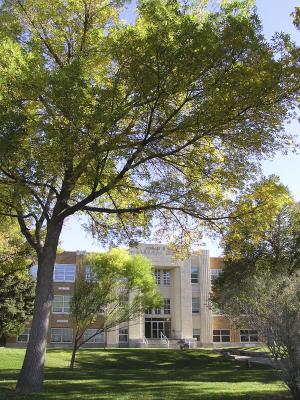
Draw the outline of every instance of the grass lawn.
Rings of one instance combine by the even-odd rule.
[[[71,351],[54,349],[48,350],[47,357],[45,379],[45,392],[33,395],[17,396],[14,392],[14,388],[19,369],[21,365],[24,353],[24,349],[8,349],[0,348],[0,400],[22,399],[31,400],[55,399],[62,400],[74,399],[93,400],[105,400],[109,399],[122,400],[147,400],[162,399],[192,400],[196,399],[207,400],[227,400],[231,399],[256,400],[277,400],[290,399],[288,392],[280,381],[276,371],[262,366],[248,369],[244,365],[223,358],[219,355],[209,350],[194,350],[188,351],[152,349],[117,349],[111,350],[89,349],[79,350],[76,368],[72,372],[67,368]]]

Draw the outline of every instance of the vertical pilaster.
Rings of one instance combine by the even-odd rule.
[[[211,285],[209,269],[209,250],[202,250],[200,255],[198,255],[199,269],[200,293],[200,309],[201,341],[202,345],[212,345],[212,313],[209,307],[209,298],[211,289]]]
[[[181,291],[176,295],[179,295],[181,300],[181,338],[193,338],[193,325],[191,307],[192,309],[192,300],[191,277],[191,260],[189,259],[182,262],[180,269],[181,281]]]

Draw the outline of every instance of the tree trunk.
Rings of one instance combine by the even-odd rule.
[[[294,389],[292,392],[292,394],[293,400],[300,400],[300,389],[298,388],[299,389]]]
[[[78,349],[78,341],[75,337],[74,346],[73,344],[73,348],[70,364],[70,369],[74,369],[75,360],[76,356],[76,353]]]
[[[59,238],[62,227],[62,223],[49,223],[46,238],[42,253],[38,258],[38,269],[34,308],[32,323],[30,329],[30,335],[24,360],[17,384],[16,390],[21,393],[28,393],[42,391],[43,388],[45,352],[46,354],[48,328],[53,296],[53,291],[52,287],[54,266]]]
[[[6,335],[3,333],[0,338],[0,347],[6,347]]]

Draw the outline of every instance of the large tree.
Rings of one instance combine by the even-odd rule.
[[[73,325],[75,331],[73,349],[72,355],[70,363],[70,368],[74,368],[76,353],[78,349],[96,335],[116,329],[121,324],[130,324],[143,313],[146,308],[151,308],[161,306],[161,298],[157,291],[153,274],[153,266],[148,258],[140,255],[129,255],[127,251],[122,249],[113,249],[106,253],[94,253],[85,258],[84,264],[89,266],[90,270],[88,276],[81,275],[76,281],[70,306]],[[86,337],[85,332],[93,324],[95,331],[92,336]]]
[[[133,240],[147,233],[151,220],[171,232],[200,232],[203,226],[230,215],[230,197],[243,188],[244,183],[257,175],[257,158],[271,154],[288,143],[289,139],[282,128],[299,86],[299,70],[297,50],[285,35],[278,35],[270,44],[263,38],[260,22],[250,1],[220,1],[220,7],[210,11],[206,1],[199,0],[198,6],[181,6],[178,1],[145,0],[138,2],[136,22],[132,25],[124,24],[119,15],[122,3],[99,0],[46,1],[42,0],[2,0],[0,14],[1,59],[0,126],[0,196],[1,212],[16,218],[24,235],[37,254],[38,268],[35,304],[29,343],[17,387],[20,392],[42,391],[46,338],[52,299],[52,278],[57,246],[64,221],[74,213],[86,213],[90,218],[92,230],[103,240]]]

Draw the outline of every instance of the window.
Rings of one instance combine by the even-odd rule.
[[[195,297],[193,298],[192,299],[192,312],[193,314],[200,313],[200,299],[199,297]]]
[[[72,328],[52,328],[51,331],[51,342],[54,343],[72,343],[73,339],[73,332]]]
[[[213,330],[213,342],[230,342],[230,330]]]
[[[52,312],[55,313],[69,314],[70,310],[70,302],[71,296],[57,295],[55,295],[53,301],[52,308]]]
[[[257,330],[240,330],[240,341],[243,342],[258,342],[258,334]]]
[[[198,283],[199,281],[199,268],[197,267],[191,267],[191,283]]]
[[[86,266],[85,269],[85,278],[87,282],[96,282],[97,280],[93,272],[91,267],[90,266]]]
[[[164,270],[163,273],[163,284],[166,285],[170,285],[170,271],[166,270]]]
[[[122,343],[127,343],[128,341],[128,328],[121,328],[123,329],[119,329],[119,342]]]
[[[119,295],[119,303],[121,307],[124,307],[128,305],[129,300],[129,296],[127,292],[123,292],[122,294],[122,291]]]
[[[210,275],[212,284],[214,281],[215,280],[217,279],[221,272],[221,269],[210,269]]]
[[[97,329],[87,329],[84,334],[83,339],[85,342],[87,339],[87,343],[104,343],[105,341],[105,336],[104,332],[101,332],[97,334],[96,335],[95,334],[97,331]],[[92,338],[90,339],[88,339],[92,336],[93,336]]]
[[[196,338],[198,342],[199,340],[200,342],[200,329],[193,329],[193,338]]]
[[[28,328],[26,328],[17,338],[17,342],[27,343],[28,342],[30,333],[30,329]]]
[[[145,314],[147,315],[152,314],[152,309],[151,308],[147,308],[146,310],[145,308]]]
[[[169,314],[171,313],[171,309],[170,300],[169,298],[165,298],[164,301],[164,314]]]
[[[54,281],[57,282],[73,282],[75,281],[75,277],[76,265],[74,264],[55,264],[54,271]]]
[[[158,285],[160,285],[161,281],[160,276],[160,271],[159,269],[155,269],[154,273],[155,283]]]
[[[161,314],[161,309],[159,308],[155,308],[154,310],[154,314],[159,315]]]

